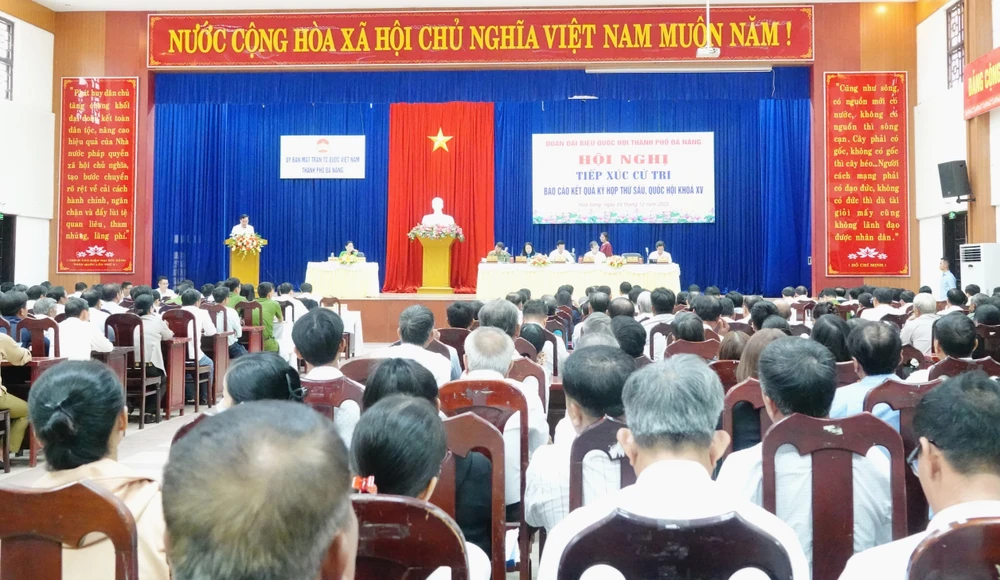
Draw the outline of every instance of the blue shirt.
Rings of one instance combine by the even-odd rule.
[[[947,294],[949,290],[957,288],[957,282],[955,277],[952,272],[949,270],[942,273],[940,284],[940,294],[939,298],[944,301],[947,297]]]
[[[864,400],[868,393],[887,379],[896,378],[893,374],[868,376],[856,383],[837,389],[830,411],[829,417],[833,419],[844,418],[862,413],[864,409]],[[873,410],[873,415],[889,424],[898,432],[899,428],[899,412],[891,409],[887,404],[877,404]]]

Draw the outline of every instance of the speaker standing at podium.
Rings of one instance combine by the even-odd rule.
[[[253,226],[249,224],[249,218],[247,214],[241,214],[239,224],[233,227],[230,234],[230,237],[249,235],[255,235],[255,231]]]

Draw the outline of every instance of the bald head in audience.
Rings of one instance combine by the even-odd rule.
[[[513,339],[497,327],[483,326],[471,332],[464,342],[466,371],[473,371],[486,370],[493,371],[506,375],[516,354]]]
[[[168,464],[164,470],[163,505],[168,541],[168,553],[174,580],[318,580],[322,566],[325,578],[353,578],[359,527],[350,502],[351,475],[346,448],[329,420],[301,403],[267,401],[245,403],[201,423],[171,448]]]

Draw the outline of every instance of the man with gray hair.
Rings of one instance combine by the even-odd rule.
[[[533,387],[505,377],[516,355],[513,339],[498,328],[483,325],[469,334],[464,343],[467,375],[463,378],[471,380],[493,380],[504,381],[516,388],[525,397],[528,413],[528,444],[529,454],[548,441],[548,427],[545,410],[538,392],[537,384]],[[505,453],[505,501],[510,515],[519,518],[520,498],[520,413],[514,413],[505,423],[503,433]]]
[[[628,427],[619,431],[618,441],[636,471],[637,482],[595,503],[572,512],[549,532],[538,575],[538,580],[553,580],[557,578],[558,565],[569,542],[583,530],[619,509],[647,518],[667,520],[690,520],[714,517],[733,512],[779,542],[789,555],[794,578],[810,578],[810,569],[797,537],[790,527],[764,509],[734,495],[711,480],[711,475],[730,441],[728,433],[716,430],[723,407],[723,389],[717,376],[701,358],[691,355],[678,355],[644,368],[633,374],[625,384],[622,396]]]
[[[36,318],[49,318],[54,320],[57,315],[56,301],[52,298],[44,297],[36,300],[32,310]],[[54,344],[55,334],[53,329],[48,329],[44,331],[44,337],[48,354],[52,357],[52,352],[49,351],[49,345]]]
[[[902,328],[901,337],[903,345],[911,345],[926,355],[932,354],[932,331],[934,323],[940,318],[937,314],[937,302],[933,295],[926,293],[916,295],[913,302],[914,306],[912,315]]]
[[[428,308],[422,305],[414,305],[405,309],[400,315],[398,333],[400,344],[377,350],[371,353],[368,357],[378,359],[401,358],[412,360],[424,367],[433,374],[439,387],[450,381],[452,377],[452,365],[450,360],[438,353],[426,350],[426,346],[435,338],[434,315]]]
[[[480,327],[492,327],[500,330],[509,337],[512,341],[519,336],[522,312],[510,301],[498,299],[487,303],[479,310],[479,319]],[[529,390],[539,391],[537,378],[527,377],[524,383],[524,387]],[[548,391],[551,385],[551,374],[546,372],[545,395],[548,399]],[[512,360],[518,360],[524,358],[515,352]],[[503,371],[504,376],[508,371]],[[539,325],[544,328],[544,324]]]
[[[638,295],[637,302],[636,302],[638,313],[635,318],[636,321],[641,323],[652,318],[652,308],[651,291],[644,291]]]
[[[611,325],[612,320],[611,317],[603,313],[593,313],[579,327],[580,331],[579,336],[575,343],[576,348],[584,348],[590,346],[610,346],[619,347],[618,342],[614,335]]]

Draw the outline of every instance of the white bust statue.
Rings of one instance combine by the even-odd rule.
[[[454,225],[455,221],[454,218],[443,213],[444,201],[439,197],[435,197],[432,201],[432,207],[433,213],[423,216],[421,225],[436,226],[441,226]]]

